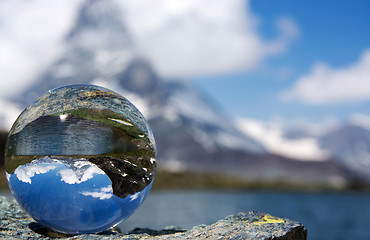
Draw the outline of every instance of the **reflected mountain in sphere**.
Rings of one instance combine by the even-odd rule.
[[[107,89],[91,85],[71,85],[52,90],[38,99],[24,110],[13,125],[8,137],[5,156],[5,168],[9,187],[20,205],[37,221],[54,230],[66,233],[89,233],[102,231],[117,224],[132,214],[140,205],[148,193],[154,178],[156,167],[156,150],[153,135],[146,121],[139,111],[125,98]]]

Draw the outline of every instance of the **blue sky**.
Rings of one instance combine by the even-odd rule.
[[[235,116],[254,118],[265,121],[281,118],[285,121],[305,120],[319,123],[328,119],[345,120],[354,113],[370,114],[370,96],[355,101],[346,99],[341,101],[316,104],[309,103],[298,100],[290,101],[285,101],[281,99],[282,92],[292,87],[295,82],[301,77],[310,74],[314,65],[321,62],[326,64],[332,69],[337,70],[348,67],[357,62],[365,50],[370,47],[370,1],[363,0],[349,1],[336,1],[332,0],[324,1],[296,1],[292,0],[272,1],[263,1],[252,0],[250,4],[251,11],[258,19],[257,32],[265,39],[274,39],[277,34],[275,23],[279,17],[286,16],[293,20],[299,30],[299,36],[290,44],[285,52],[279,55],[264,59],[255,69],[247,71],[215,77],[203,77],[195,78],[196,85],[210,96],[228,112]],[[357,80],[353,79],[353,83],[355,86]],[[370,74],[367,79],[370,83]]]

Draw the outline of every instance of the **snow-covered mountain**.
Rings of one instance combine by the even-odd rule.
[[[268,152],[302,161],[320,161],[324,162],[333,159],[339,164],[345,168],[353,172],[356,178],[370,180],[370,130],[369,117],[362,115],[356,115],[348,122],[323,129],[314,129],[307,126],[285,126],[281,124],[273,123],[263,123],[256,120],[248,119],[238,119],[237,125],[241,131],[262,144]]]
[[[21,98],[13,99],[23,107],[43,92],[62,85],[77,83],[90,83],[100,85],[111,89],[123,95],[135,104],[143,113],[150,122],[155,134],[160,153],[159,157],[170,166],[176,163],[184,162],[188,152],[199,151],[212,152],[224,149],[240,150],[255,153],[263,153],[264,149],[260,144],[240,132],[231,123],[230,119],[208,101],[201,93],[188,83],[179,81],[165,80],[158,76],[147,61],[135,56],[133,47],[130,42],[129,35],[113,1],[92,1],[83,5],[76,23],[65,40],[66,52],[55,62],[36,80],[34,85],[23,94]]]
[[[165,79],[158,75],[149,62],[137,55],[121,16],[122,12],[113,1],[87,1],[82,5],[76,23],[65,38],[65,52],[40,75],[34,81],[34,85],[22,94],[11,99],[14,103],[13,116],[19,106],[23,108],[43,92],[62,85],[80,83],[91,83],[106,87],[124,96],[138,107],[150,123],[158,146],[158,167],[173,170],[210,170],[226,172],[253,179],[284,179],[303,182],[325,182],[335,184],[341,184],[349,180],[352,176],[341,164],[333,160],[329,151],[334,151],[330,147],[320,148],[318,139],[314,136],[287,137],[282,129],[264,126],[257,122],[249,120],[240,121],[236,124],[189,82]],[[8,104],[5,100],[1,105]]]

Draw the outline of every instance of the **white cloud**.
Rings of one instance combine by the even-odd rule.
[[[284,52],[290,41],[298,35],[298,28],[291,19],[284,17],[277,20],[277,27],[280,32],[276,39],[266,43],[259,35],[257,31],[258,19],[251,12],[248,0],[160,0],[156,1],[146,0],[114,0],[121,6],[123,11],[122,16],[129,32],[136,53],[148,58],[159,72],[167,76],[184,77],[205,74],[213,74],[226,73],[255,67],[264,58]],[[40,73],[64,51],[63,39],[74,23],[78,8],[84,0],[53,1],[49,0],[2,0],[0,4],[0,66],[1,84],[0,95],[9,97],[26,89],[36,77]],[[70,69],[63,69],[62,73],[70,74]]]
[[[257,24],[257,19],[251,12],[249,8],[249,1],[241,0],[168,0],[155,1],[147,0],[127,0],[120,2],[125,12],[124,17],[137,51],[152,61],[159,72],[167,76],[183,77],[204,74],[215,74],[231,72],[255,67],[265,56],[282,53],[290,41],[298,35],[298,28],[292,20],[286,17],[279,19],[277,23],[280,34],[276,40],[266,43],[261,39],[256,30]]]
[[[288,38],[295,38],[299,36],[299,31],[298,27],[293,20],[288,17],[284,16],[279,18],[277,24],[278,27],[281,31],[283,33],[282,36]]]
[[[286,49],[291,41],[299,37],[299,29],[298,27],[293,20],[288,17],[284,16],[283,16],[276,20],[277,29],[279,30],[280,34],[277,38],[277,39],[267,44],[266,43],[264,47],[265,49],[266,55],[277,55],[282,53],[286,51]]]
[[[113,197],[113,190],[111,186],[112,185],[105,187],[102,188],[98,191],[91,192],[85,191],[80,193],[85,196],[90,196],[94,198],[99,198],[100,200],[109,199]]]
[[[316,64],[308,75],[299,78],[293,86],[287,91],[283,92],[281,96],[283,100],[299,100],[311,104],[319,104],[336,103],[348,101],[352,102],[370,100],[370,49],[366,49],[363,53],[359,60],[350,66],[336,69],[330,67],[325,64],[321,63]]]
[[[43,174],[51,170],[53,170],[57,167],[52,165],[47,166],[43,166],[32,164],[29,165],[21,166],[16,169],[14,173],[18,179],[19,180],[23,182],[31,184],[31,178],[36,174]]]
[[[61,42],[62,38],[73,22],[76,11],[76,7],[81,1],[70,0],[64,1],[40,0],[25,1],[23,0],[3,0],[0,4],[0,65],[1,85],[0,94],[3,96],[8,96],[22,90],[30,84],[34,76],[50,63],[62,50],[62,46]]]
[[[264,146],[269,152],[292,158],[298,160],[313,160],[320,161],[324,160],[328,158],[328,153],[319,148],[319,145],[316,138],[312,137],[303,137],[296,139],[290,139],[285,137],[283,127],[279,124],[273,124],[267,125],[262,123],[255,120],[247,119],[239,119],[237,122],[238,128],[248,136],[263,144]]]
[[[167,76],[184,77],[202,74],[218,74],[253,68],[266,57],[284,52],[290,41],[299,35],[298,28],[291,19],[284,17],[277,20],[277,27],[280,32],[276,39],[269,42],[263,41],[257,32],[258,19],[252,13],[249,7],[249,1],[241,0],[162,0],[156,1],[144,0],[115,1],[122,6],[124,21],[130,33],[136,52],[148,58],[159,71]],[[40,73],[54,60],[63,53],[64,47],[63,39],[74,23],[78,8],[83,0],[54,1],[50,0],[3,0],[0,4],[0,70],[1,80],[0,97],[12,97],[28,88],[34,79]],[[19,112],[16,106],[3,101],[0,104],[0,126],[8,130]],[[59,69],[61,74],[70,74],[70,69],[68,68]]]

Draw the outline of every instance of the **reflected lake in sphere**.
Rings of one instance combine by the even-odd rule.
[[[126,99],[107,89],[90,85],[72,85],[49,91],[46,95],[42,96],[23,111],[13,126],[9,134],[6,148],[5,161],[5,166],[8,184],[14,196],[20,205],[37,221],[54,230],[66,233],[89,233],[102,231],[117,224],[132,214],[142,203],[151,187],[155,175],[156,163],[156,151],[154,139],[149,126],[139,111]]]

